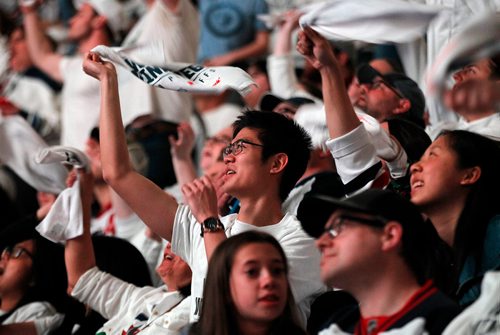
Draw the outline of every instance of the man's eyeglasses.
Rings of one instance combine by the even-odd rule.
[[[222,152],[224,158],[231,154],[235,156],[241,153],[245,147],[244,144],[247,144],[255,146],[264,147],[263,145],[255,143],[249,141],[244,139],[241,139],[234,142],[235,143],[230,143]]]
[[[3,258],[5,257],[13,259],[18,259],[23,253],[27,255],[32,259],[34,258],[33,254],[26,249],[22,247],[5,247],[3,251],[2,252],[1,257]]]
[[[382,84],[392,91],[401,99],[406,99],[401,93],[389,84],[389,83],[382,79],[376,79],[371,85],[371,89],[377,89],[381,87]]]
[[[345,227],[350,224],[354,224],[359,223],[374,227],[382,227],[386,224],[387,220],[380,217],[368,218],[358,217],[344,214],[338,216],[329,226],[325,228],[325,233],[327,233],[330,238],[334,238],[341,234]]]

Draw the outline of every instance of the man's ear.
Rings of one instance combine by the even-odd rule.
[[[288,156],[284,153],[279,153],[274,155],[271,159],[272,159],[272,163],[270,171],[271,174],[277,174],[283,171],[286,166],[288,163]]]
[[[460,182],[460,184],[466,186],[474,184],[478,181],[481,175],[481,168],[478,166],[474,166],[476,167],[468,168],[465,173],[465,174]]]
[[[397,107],[395,108],[394,113],[395,114],[400,114],[405,113],[410,110],[411,106],[411,103],[409,99],[399,99],[399,102]]]
[[[383,229],[382,242],[382,251],[388,251],[399,247],[401,244],[403,229],[400,223],[396,221],[391,221],[386,223]]]

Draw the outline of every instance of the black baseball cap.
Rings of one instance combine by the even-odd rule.
[[[310,104],[315,102],[309,98],[301,97],[293,97],[286,99],[284,99],[270,93],[266,93],[261,99],[259,104],[260,110],[265,111],[269,111],[269,112],[273,111],[275,107],[281,103],[285,102],[294,106],[298,108],[299,107],[304,104]]]

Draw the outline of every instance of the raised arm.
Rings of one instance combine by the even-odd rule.
[[[94,251],[90,231],[91,209],[93,186],[93,180],[91,172],[86,173],[84,170],[78,170],[80,186],[80,193],[82,205],[83,223],[83,234],[73,239],[67,240],[65,246],[65,259],[68,281],[68,294],[70,294],[81,276],[90,269],[96,266]],[[72,172],[68,178],[71,184],[76,177],[76,173]]]
[[[56,81],[63,82],[63,77],[60,68],[60,63],[62,56],[54,52],[47,37],[46,37],[36,10],[36,5],[21,7],[24,14],[24,27],[30,56],[34,64],[40,69]]]
[[[327,40],[309,27],[305,27],[303,31],[299,32],[299,39],[297,45],[297,50],[307,58],[315,68],[319,70],[322,80],[322,88],[327,124],[331,138],[337,138],[350,132],[359,126],[360,122],[355,113],[346,90],[341,69]]]
[[[191,154],[194,147],[195,138],[194,131],[188,123],[180,123],[177,129],[178,136],[176,140],[173,136],[169,137],[172,161],[177,181],[181,187],[185,184],[192,181],[197,178],[196,169]]]
[[[152,182],[135,171],[130,164],[121,115],[116,70],[110,62],[103,62],[97,54],[89,53],[85,58],[83,66],[86,73],[100,81],[101,93],[100,131],[101,137],[100,143],[103,174],[105,180],[142,220],[151,230],[167,240],[171,240],[175,215],[178,206],[177,201]]]

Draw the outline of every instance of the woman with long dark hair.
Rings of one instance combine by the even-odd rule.
[[[199,322],[193,325],[190,330],[189,334],[218,335],[241,334],[305,334],[304,330],[300,327],[296,317],[296,308],[288,280],[288,267],[286,257],[280,244],[269,234],[253,231],[249,231],[234,236],[224,241],[215,251],[211,258],[206,279],[202,310]]]
[[[498,143],[474,133],[456,130],[442,133],[425,152],[421,160],[411,166],[411,199],[432,222],[443,240],[454,249],[454,273],[456,289],[455,294],[461,305],[469,305],[479,296],[481,281],[486,271],[500,268],[500,201],[498,195],[500,188],[500,149]]]

